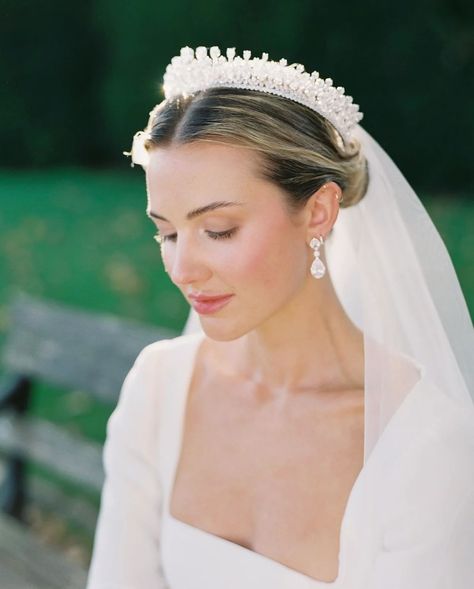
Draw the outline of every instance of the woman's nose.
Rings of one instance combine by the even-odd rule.
[[[175,249],[171,258],[165,266],[170,277],[174,284],[181,286],[195,282],[201,282],[206,279],[210,273],[207,266],[200,257],[199,251],[191,245],[184,243],[179,244],[177,243]]]

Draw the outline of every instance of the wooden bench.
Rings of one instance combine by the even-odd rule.
[[[14,589],[21,568],[18,563],[26,559],[22,589],[56,585],[48,583],[49,575],[60,580],[70,574],[71,582],[57,586],[74,588],[78,573],[66,568],[72,562],[65,558],[51,558],[52,550],[36,542],[31,533],[17,523],[24,522],[26,505],[37,502],[86,527],[93,536],[97,515],[97,506],[92,507],[83,500],[68,497],[53,483],[37,478],[27,478],[27,463],[33,462],[60,479],[87,489],[98,497],[103,484],[102,445],[83,438],[69,429],[29,414],[35,381],[40,381],[68,391],[83,391],[95,399],[115,407],[124,378],[141,349],[152,341],[177,336],[176,332],[163,328],[152,327],[106,315],[92,313],[40,300],[20,292],[10,306],[9,327],[2,360],[5,371],[0,388],[0,454],[4,460],[4,477],[0,489],[0,510],[6,515],[0,516],[0,536],[5,535],[0,544],[0,588]],[[33,551],[35,558],[28,558]],[[12,554],[18,554],[16,562]]]
[[[66,559],[57,551],[41,543],[13,518],[5,515],[0,515],[0,588],[5,589],[84,589],[87,578],[87,572],[78,565]]]

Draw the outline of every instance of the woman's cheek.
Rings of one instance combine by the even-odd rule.
[[[275,233],[268,232],[264,232],[260,231],[242,237],[239,241],[238,249],[232,260],[228,261],[229,267],[235,276],[240,280],[253,283],[265,289],[273,285],[278,274],[281,263],[281,256],[283,252],[281,241],[274,239]]]

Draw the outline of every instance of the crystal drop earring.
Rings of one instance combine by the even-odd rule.
[[[326,269],[323,263],[320,258],[320,253],[319,249],[324,242],[322,234],[319,238],[314,237],[309,244],[313,250],[314,256],[314,260],[311,267],[311,273],[316,279],[320,279],[324,276]]]

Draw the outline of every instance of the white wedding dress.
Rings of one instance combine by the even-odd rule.
[[[106,474],[87,589],[461,589],[474,589],[474,433],[471,422],[462,408],[427,381],[423,374],[392,417],[351,490],[341,528],[338,578],[332,583],[318,581],[254,551],[175,519],[169,512],[169,497],[180,454],[186,401],[196,353],[204,333],[194,333],[151,344],[143,349],[124,382],[118,404],[108,423],[104,457]]]

